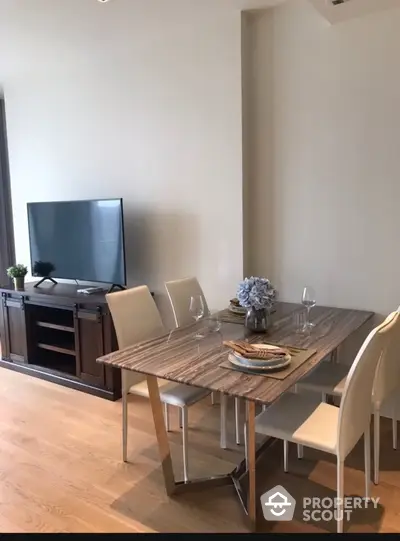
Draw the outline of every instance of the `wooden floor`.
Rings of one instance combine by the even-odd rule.
[[[149,404],[146,399],[134,398],[130,406],[129,464],[122,463],[120,443],[121,423],[121,404],[107,401],[0,368],[0,532],[246,532],[241,508],[231,487],[169,499],[164,492]],[[297,461],[294,445],[290,450],[290,474],[282,472],[282,448],[280,443],[271,448],[270,456],[257,467],[258,488],[261,493],[279,484],[285,486],[293,496],[335,496],[336,468],[334,458],[306,449],[303,461]],[[391,450],[390,422],[382,421],[381,484],[371,490],[374,497],[380,496],[379,508],[354,511],[350,524],[346,524],[345,530],[357,532],[400,532],[400,451]],[[243,448],[234,445],[232,424],[230,428],[230,450],[222,451],[219,447],[219,408],[206,401],[190,409],[190,474],[194,476],[227,472],[242,458]],[[303,523],[300,510],[296,510],[293,522],[269,523],[259,518],[259,531],[294,532],[335,531],[335,523]],[[345,495],[362,495],[364,484],[361,443],[349,457],[345,473]],[[177,414],[173,411],[172,420],[171,446],[176,473],[181,472],[181,437],[178,429]]]

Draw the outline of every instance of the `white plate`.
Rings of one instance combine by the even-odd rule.
[[[290,359],[290,355],[282,356],[277,357],[273,359],[255,359],[244,357],[233,351],[233,354],[239,363],[243,365],[251,368],[264,367],[272,367],[276,365],[279,365],[286,360]]]
[[[291,363],[291,358],[287,359],[285,356],[285,360],[280,364],[275,365],[271,366],[249,366],[239,362],[235,356],[229,353],[228,359],[232,364],[246,370],[250,371],[259,372],[270,371],[274,371],[283,368],[287,366]]]

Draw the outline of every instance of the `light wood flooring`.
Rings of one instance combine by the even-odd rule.
[[[165,495],[149,404],[146,399],[132,398],[129,414],[129,465],[121,462],[121,403],[114,403],[4,369],[0,370],[0,532],[247,532],[239,502],[230,487],[170,499]],[[282,470],[282,447],[279,442],[271,450],[270,455],[257,466],[258,489],[260,494],[280,483],[295,496],[335,496],[336,466],[333,457],[306,449],[304,460],[297,461],[294,445],[290,449],[290,473],[284,474]],[[242,457],[244,447],[235,445],[233,438],[233,411],[230,411],[230,449],[224,451],[219,448],[219,408],[208,399],[190,409],[190,475],[195,476],[228,472]],[[380,498],[379,508],[355,511],[344,530],[356,532],[400,532],[400,452],[391,449],[391,423],[384,419],[382,423],[382,457],[380,486],[372,488],[372,495]],[[362,441],[348,459],[345,474],[345,495],[362,495],[364,486]],[[259,517],[259,531],[296,532],[335,531],[335,523],[305,524],[297,511],[293,522],[268,523]],[[170,441],[176,475],[181,472],[181,439],[176,412],[172,412]]]

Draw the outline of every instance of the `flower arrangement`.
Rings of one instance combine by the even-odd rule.
[[[239,301],[240,305],[246,308],[253,308],[256,310],[269,309],[272,307],[276,297],[276,290],[268,279],[257,277],[244,278],[245,279],[239,283],[237,293],[237,298]]]
[[[24,278],[28,272],[28,270],[26,266],[22,264],[17,264],[12,266],[7,269],[7,275],[11,278]]]

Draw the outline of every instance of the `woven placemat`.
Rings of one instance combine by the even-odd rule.
[[[219,365],[222,368],[252,375],[262,376],[276,379],[283,380],[296,370],[300,366],[312,356],[316,353],[317,349],[304,349],[296,348],[285,345],[280,345],[278,346],[288,350],[291,355],[291,363],[285,368],[274,371],[258,371],[234,365],[227,359]],[[272,345],[278,345],[277,343]]]
[[[218,317],[220,321],[228,323],[242,324],[243,325],[245,321],[245,314],[237,314],[232,312],[227,308],[218,313]]]
[[[220,321],[224,322],[229,323],[241,324],[244,325],[245,319],[245,315],[247,314],[237,314],[233,312],[228,308],[226,308],[218,313],[218,317]],[[271,316],[274,312],[275,314],[276,309],[274,307],[271,312]]]

